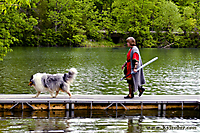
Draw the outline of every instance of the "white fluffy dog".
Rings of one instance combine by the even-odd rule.
[[[68,73],[62,74],[51,74],[41,73],[37,73],[31,76],[31,78],[29,84],[27,85],[32,86],[36,89],[37,93],[36,96],[32,97],[34,98],[38,97],[41,92],[45,92],[48,91],[51,95],[52,98],[56,98],[60,90],[67,93],[71,99],[70,86],[70,84],[73,83],[74,80],[78,72],[77,71],[75,68],[71,68]],[[54,91],[56,91],[56,95],[54,97],[53,95]]]

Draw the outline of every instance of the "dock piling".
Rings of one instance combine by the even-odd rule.
[[[19,102],[17,102],[17,103],[13,105],[10,109],[11,110],[19,104]]]

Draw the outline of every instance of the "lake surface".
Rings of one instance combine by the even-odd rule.
[[[28,86],[29,80],[32,75],[38,72],[52,73],[66,73],[70,68],[75,67],[79,72],[77,77],[71,88],[71,94],[87,94],[92,95],[96,94],[111,95],[128,95],[128,87],[126,81],[119,81],[124,76],[121,67],[126,60],[126,55],[129,48],[72,48],[60,47],[56,48],[36,47],[13,47],[14,51],[7,54],[3,62],[0,62],[0,94],[32,94],[37,92],[33,88]],[[65,132],[69,131],[74,132],[170,132],[196,132],[200,132],[200,111],[185,111],[172,110],[164,112],[160,112],[156,110],[145,110],[142,112],[137,110],[129,111],[114,111],[87,111],[75,112],[59,111],[40,111],[22,112],[0,111],[0,131],[11,132],[38,131]],[[159,58],[158,60],[144,68],[144,72],[146,81],[144,95],[200,95],[200,49],[140,49],[143,62],[144,63],[155,57]],[[59,95],[67,95],[61,91]]]
[[[70,68],[75,67],[79,72],[75,82],[74,83],[71,88],[72,95],[75,94],[103,94],[105,95],[110,94],[115,95],[124,94],[124,95],[128,93],[128,87],[126,81],[119,81],[124,76],[121,67],[126,60],[126,55],[129,48],[70,48],[60,47],[56,48],[36,47],[14,47],[12,52],[8,53],[3,62],[0,62],[0,94],[29,94],[36,93],[35,89],[28,86],[29,80],[32,75],[38,72],[53,73],[66,73]],[[159,58],[158,60],[144,68],[144,72],[146,81],[146,86],[145,84],[146,91],[143,95],[180,95],[185,94],[200,95],[200,49],[140,49],[142,57],[144,63],[155,57]]]

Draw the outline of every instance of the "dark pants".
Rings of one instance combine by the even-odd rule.
[[[127,80],[128,85],[129,84],[129,87],[131,87],[131,89],[134,89],[133,87],[134,87],[134,83],[133,83],[133,80]],[[138,86],[138,91],[142,90],[143,87],[142,86]],[[130,88],[129,89],[130,89]]]

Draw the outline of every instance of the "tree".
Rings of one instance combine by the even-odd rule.
[[[8,53],[6,52],[13,51],[10,49],[10,45],[19,40],[18,39],[18,38],[14,36],[13,37],[13,32],[16,32],[11,30],[15,29],[11,27],[15,26],[12,24],[13,22],[11,19],[10,21],[11,17],[14,21],[18,21],[19,22],[18,24],[25,21],[23,17],[25,17],[20,15],[16,12],[22,5],[26,5],[30,6],[30,1],[24,0],[5,0],[0,3],[0,23],[1,21],[0,30],[0,61],[2,61],[4,56]],[[25,29],[26,31],[26,28]]]
[[[150,47],[151,46],[153,41],[149,31],[151,24],[151,16],[154,2],[147,0],[125,0],[123,1],[117,0],[113,3],[112,16],[115,21],[115,30],[120,32],[124,33],[128,32],[130,36],[134,36],[136,39],[137,43],[141,44],[146,47]]]
[[[107,40],[112,42],[111,36],[114,34],[117,35],[124,39],[129,36],[134,36],[138,44],[142,47],[161,47],[173,44],[171,47],[199,47],[200,15],[199,0],[174,0],[170,1],[166,0],[93,0],[33,0],[29,1],[25,0],[6,0],[0,3],[0,8],[1,12],[0,17],[1,22],[0,27],[0,59],[2,60],[6,53],[10,50],[10,46],[67,46],[71,45],[76,46],[80,46],[87,39],[95,41]]]
[[[156,3],[156,5],[158,8],[158,9],[155,13],[155,18],[153,23],[155,31],[156,31],[156,38],[159,38],[158,43],[162,44],[161,45],[161,46],[166,45],[173,44],[180,39],[179,38],[179,37],[172,33],[179,32],[181,32],[182,31],[180,27],[182,23],[182,19],[178,8],[173,2],[169,1],[161,0]]]
[[[38,25],[36,26],[38,30],[34,29],[37,31],[38,39],[37,43],[39,43],[39,45],[48,46],[54,46],[73,45],[75,46],[80,44],[82,42],[88,37],[88,38],[92,37],[93,38],[100,38],[100,33],[98,33],[99,29],[98,30],[99,25],[98,21],[99,17],[98,14],[98,10],[96,9],[92,0],[86,0],[82,1],[76,0],[69,0],[65,1],[61,0],[51,0],[47,1],[42,1],[38,3],[34,4],[37,6],[36,9],[32,9],[32,12],[28,12],[29,15],[34,16],[34,18],[38,18]]]

